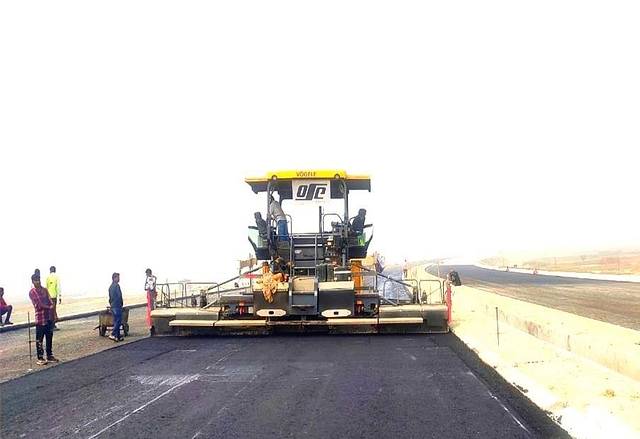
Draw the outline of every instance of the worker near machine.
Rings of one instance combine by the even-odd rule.
[[[46,279],[46,287],[53,302],[54,307],[53,310],[57,320],[57,309],[58,299],[61,303],[60,284],[59,277],[56,271],[56,267],[51,265],[50,269],[50,273]],[[53,329],[55,331],[60,330],[55,323]]]
[[[267,238],[267,234],[268,230],[266,221],[262,218],[262,216],[261,212],[255,212],[254,215],[255,220],[257,228],[258,228],[259,236],[263,238]]]
[[[36,337],[36,343],[37,365],[45,365],[49,362],[58,362],[58,360],[53,354],[53,328],[55,324],[55,319],[54,304],[46,288],[42,287],[39,273],[34,273],[31,277],[33,287],[29,293],[29,297],[34,307],[35,313]],[[46,341],[46,360],[45,357],[45,348],[42,340]]]
[[[274,280],[281,282],[287,282],[290,275],[290,262],[285,263],[282,257],[278,256],[271,263],[270,270],[273,275]]]
[[[148,267],[145,272],[146,276],[145,284],[145,288],[147,299],[147,324],[150,329],[152,325],[151,320],[151,311],[156,308],[157,291],[156,288],[157,278],[152,274],[152,270]]]
[[[119,273],[115,272],[112,275],[112,283],[109,289],[109,304],[111,312],[114,318],[114,322],[112,332],[108,339],[110,339],[117,342],[124,341],[124,337],[121,337],[120,332],[120,327],[122,323],[123,307],[123,299],[121,289],[119,284],[120,278]]]
[[[364,229],[365,223],[366,210],[364,208],[360,208],[356,216],[352,218],[350,225],[350,230],[354,233],[358,234],[362,234]]]
[[[276,223],[277,227],[277,233],[279,241],[288,241],[289,237],[287,221],[286,216],[281,206],[280,202],[276,201],[272,195],[269,195],[269,208],[272,216]]]

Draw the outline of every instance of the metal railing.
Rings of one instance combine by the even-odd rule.
[[[429,305],[445,303],[444,289],[443,284],[439,279],[424,279],[420,280],[411,278],[407,279],[399,280],[379,274],[379,276],[384,276],[386,279],[383,285],[381,298],[386,303],[398,306],[399,304],[408,302],[414,304],[427,304]],[[390,289],[395,292],[394,297],[388,297],[387,293]],[[403,292],[406,298],[403,300],[397,292]],[[391,282],[392,288],[387,287]]]
[[[156,285],[156,289],[158,292],[158,296],[156,300],[156,307],[163,307],[167,308],[180,304],[179,306],[184,306],[182,303],[181,298],[184,298],[185,294],[185,285],[182,283],[160,283]],[[174,287],[172,292],[172,286]]]
[[[221,283],[212,281],[204,282],[178,282],[157,284],[158,295],[157,302],[157,308],[186,307],[196,307],[205,308],[217,303],[222,296],[226,294],[245,294],[247,290],[251,291],[251,286],[236,287],[224,288],[224,286],[239,279],[243,275],[261,270],[261,266],[255,269],[229,279]]]
[[[419,281],[420,299],[421,303],[432,304],[441,304],[445,303],[445,299],[444,282],[439,279],[423,279]]]

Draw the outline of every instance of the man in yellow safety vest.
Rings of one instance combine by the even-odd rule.
[[[61,303],[60,284],[59,278],[56,272],[56,267],[51,265],[50,269],[50,273],[46,279],[46,287],[53,302],[53,311],[55,318],[56,323],[58,319],[57,316],[57,312],[56,308],[58,303]],[[53,330],[55,331],[60,330],[54,322]]]

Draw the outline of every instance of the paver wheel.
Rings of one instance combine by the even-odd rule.
[[[129,332],[129,325],[130,324],[127,323],[123,324],[123,331],[125,336],[128,336]]]
[[[103,337],[107,334],[106,333],[107,327],[103,325],[100,325],[99,330],[99,335]]]

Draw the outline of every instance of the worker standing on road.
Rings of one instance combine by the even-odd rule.
[[[115,272],[112,275],[112,283],[109,289],[109,303],[111,312],[114,318],[114,322],[112,332],[109,338],[112,340],[117,342],[125,340],[120,334],[120,327],[122,323],[123,305],[123,299],[121,289],[119,283],[120,277],[119,273]]]
[[[51,265],[50,269],[50,273],[46,279],[46,287],[52,299],[54,307],[53,310],[55,314],[57,322],[57,304],[59,299],[61,302],[60,286],[59,277],[56,272],[56,267]],[[55,323],[53,329],[55,331],[60,330]]]
[[[37,365],[45,365],[49,362],[58,362],[58,359],[54,357],[52,350],[53,344],[53,328],[55,324],[55,319],[54,304],[46,288],[42,287],[39,274],[35,273],[31,276],[33,287],[29,293],[29,297],[35,309],[36,340]],[[46,359],[44,358],[45,350],[43,347],[43,339],[46,340]]]
[[[409,268],[407,260],[405,258],[404,263],[402,269],[403,274],[403,278],[406,279],[408,275],[408,270]]]
[[[152,270],[148,267],[145,272],[146,275],[145,288],[147,296],[147,323],[149,330],[152,326],[151,317],[151,311],[156,308],[157,291],[156,288],[157,278],[152,274]]]

